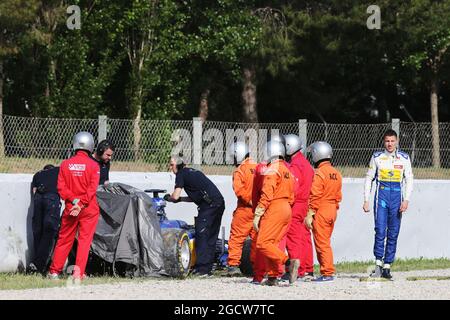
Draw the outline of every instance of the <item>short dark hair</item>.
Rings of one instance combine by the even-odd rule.
[[[386,137],[390,136],[388,137],[395,136],[396,138],[398,137],[396,131],[392,129],[387,129],[389,130],[386,130],[383,136],[383,141]]]
[[[104,152],[108,149],[111,149],[114,153],[115,149],[115,146],[110,140],[106,139],[100,142],[97,147],[96,152],[98,156],[102,156]]]
[[[179,171],[185,167],[186,167],[186,164],[184,159],[182,153],[179,153],[177,156],[176,154],[171,156],[170,159],[175,161],[178,172]]]
[[[54,165],[50,164],[46,164],[48,165],[45,165],[43,169],[46,170],[54,168]]]

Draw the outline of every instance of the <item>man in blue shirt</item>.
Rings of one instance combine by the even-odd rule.
[[[33,194],[33,209],[32,226],[34,245],[34,256],[32,261],[26,270],[30,273],[39,272],[43,274],[47,271],[47,267],[56,239],[59,227],[60,221],[61,201],[57,189],[57,181],[59,172],[59,168],[52,165],[46,165],[43,170],[39,171],[33,177],[31,186]]]
[[[194,202],[198,207],[198,215],[195,220],[195,230],[196,234],[195,239],[196,261],[194,269],[194,274],[202,277],[210,276],[215,258],[216,245],[221,224],[222,216],[225,208],[224,199],[221,193],[211,180],[206,177],[202,172],[186,166],[182,158],[176,156],[171,158],[170,163],[170,168],[176,176],[174,192],[170,195],[166,194],[163,199],[170,202]],[[187,193],[188,197],[180,197],[182,189]]]
[[[100,168],[100,176],[99,185],[107,185],[109,182],[109,175],[111,160],[115,150],[115,145],[109,140],[106,139],[101,141],[98,145],[93,157],[99,164]]]
[[[375,233],[374,254],[376,261],[375,269],[371,276],[374,277],[382,277],[388,279],[392,278],[390,271],[391,265],[394,261],[397,247],[397,240],[399,235],[402,216],[404,215],[407,210],[413,188],[413,174],[409,155],[402,151],[398,150],[398,142],[397,133],[391,129],[385,132],[383,139],[385,150],[374,152],[370,160],[369,169],[366,174],[363,209],[367,214],[370,211],[369,206],[369,200],[373,182],[377,183],[376,184],[374,205]]]

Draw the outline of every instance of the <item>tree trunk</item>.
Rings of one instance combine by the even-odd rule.
[[[256,86],[255,82],[256,78],[256,73],[255,69],[252,65],[251,67],[244,67],[243,72],[243,89],[242,93],[243,105],[243,117],[245,122],[254,123],[258,122],[257,104],[256,91]]]
[[[3,78],[4,80],[3,71],[3,61],[0,60],[0,158],[4,158],[5,154],[4,137],[3,134]]]
[[[142,95],[143,89],[142,84],[138,83],[137,85],[135,98],[134,101],[136,113],[133,124],[133,130],[134,142],[133,146],[134,156],[135,160],[140,160],[141,158],[140,145],[142,136],[140,124],[142,117]]]
[[[46,99],[50,98],[51,92],[51,84],[56,82],[56,66],[55,62],[53,58],[50,58],[49,72],[49,76],[46,83],[45,94]]]
[[[201,94],[200,99],[199,112],[199,116],[202,120],[202,122],[205,122],[207,120],[209,109],[208,101],[210,92],[210,91],[207,87]]]
[[[432,137],[432,159],[434,168],[440,168],[440,142],[439,131],[438,108],[438,104],[439,84],[437,78],[433,78],[431,84],[430,96],[431,108]]]

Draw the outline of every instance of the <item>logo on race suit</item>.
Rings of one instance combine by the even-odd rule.
[[[394,165],[394,168],[397,169],[403,169],[403,165]]]
[[[84,164],[69,164],[69,170],[74,171],[85,171],[86,167],[86,165]]]

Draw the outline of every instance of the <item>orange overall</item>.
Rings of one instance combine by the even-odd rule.
[[[237,207],[234,212],[231,226],[230,237],[228,243],[228,266],[240,266],[243,245],[246,239],[250,234],[253,228],[253,220],[254,216],[252,208],[252,194],[253,182],[256,164],[251,158],[246,158],[233,173],[233,189],[238,199],[237,203]]]
[[[279,248],[280,242],[286,234],[291,218],[291,206],[294,200],[294,179],[290,171],[283,160],[274,160],[268,165],[264,175],[260,199],[257,206],[265,209],[265,212],[260,221],[256,242],[256,250],[264,256],[267,271],[269,277],[278,277],[280,270],[280,265],[284,265],[288,258],[285,252]]]
[[[321,162],[315,172],[309,200],[309,208],[315,211],[313,226],[313,235],[317,256],[320,266],[320,273],[324,276],[332,276],[335,272],[333,260],[333,254],[331,246],[331,238],[339,207],[339,203],[342,198],[342,175],[333,167],[329,161]]]

